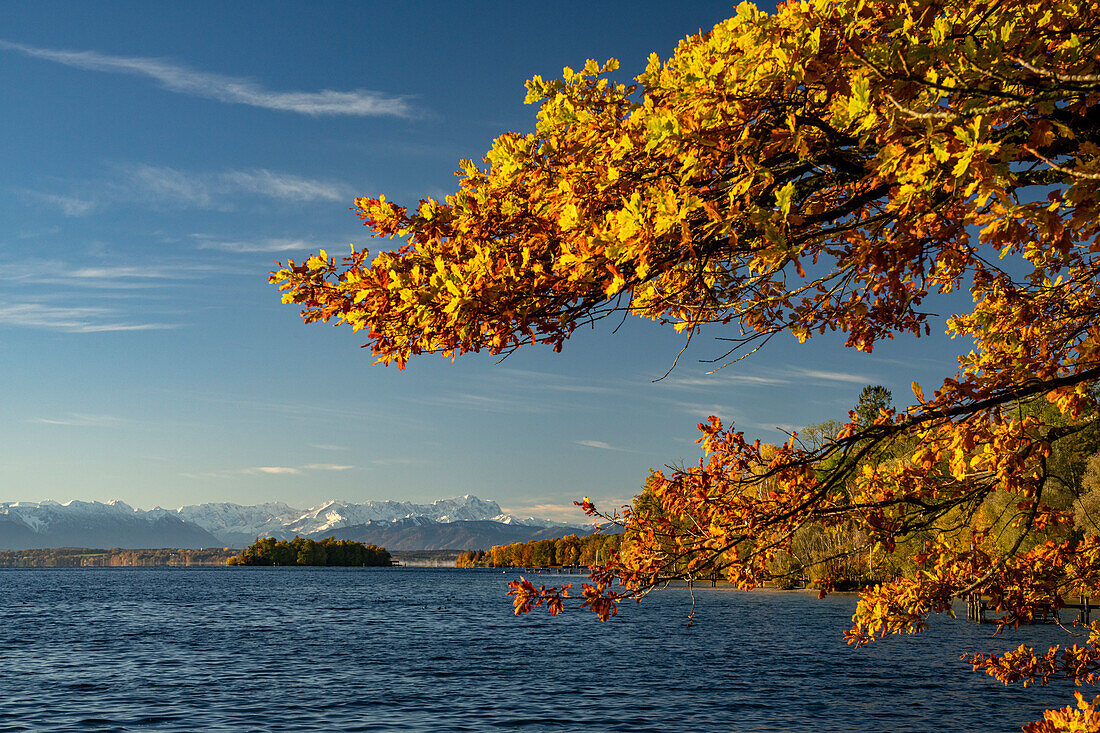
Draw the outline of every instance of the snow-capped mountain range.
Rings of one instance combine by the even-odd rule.
[[[497,503],[468,495],[425,504],[393,501],[372,501],[359,504],[332,500],[304,511],[280,502],[251,505],[228,503],[209,503],[185,506],[175,509],[138,510],[118,500],[105,503],[74,501],[60,503],[53,501],[0,503],[0,549],[28,549],[34,547],[82,546],[95,547],[144,547],[245,546],[259,537],[291,538],[296,535],[313,536],[334,530],[365,525],[376,527],[387,524],[448,524],[456,522],[488,522],[519,527],[571,530],[583,527],[531,517],[520,518],[504,513]]]

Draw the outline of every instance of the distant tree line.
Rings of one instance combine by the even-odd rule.
[[[0,552],[0,567],[110,567],[224,565],[228,557],[233,556],[233,550],[227,548],[207,549],[178,549],[174,548],[148,549],[43,548]]]
[[[588,566],[605,562],[618,554],[622,541],[622,534],[591,534],[584,537],[571,535],[558,539],[546,539],[495,546],[488,550],[473,550],[461,553],[455,562],[455,567],[493,567],[500,568],[523,567]]]
[[[290,541],[261,538],[237,555],[228,558],[225,564],[233,566],[273,565],[280,566],[391,566],[392,556],[383,547],[346,540],[337,540],[332,537],[319,541],[296,537]]]

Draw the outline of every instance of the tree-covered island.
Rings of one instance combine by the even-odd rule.
[[[254,543],[226,561],[228,566],[254,566],[258,565],[293,566],[376,566],[387,567],[392,565],[391,555],[385,548],[348,540],[337,540],[332,537],[319,541],[296,537],[292,541],[258,538]]]

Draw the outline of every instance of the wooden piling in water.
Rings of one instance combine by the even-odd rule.
[[[1061,604],[1061,609],[1078,611],[1076,620],[1083,625],[1088,625],[1091,621],[1091,613],[1094,608],[1100,610],[1100,601],[1093,603],[1090,596],[1082,595],[1077,596],[1077,603],[1067,602]],[[988,608],[985,600],[981,594],[972,593],[966,595],[965,599],[967,604],[967,620],[980,624],[987,623],[986,612]],[[1058,613],[1048,608],[1048,612],[1041,618],[1035,620],[1039,622],[1058,621]]]
[[[986,608],[985,603],[980,594],[972,593],[967,595],[967,616],[969,621],[975,622],[981,624],[986,622],[985,614]]]

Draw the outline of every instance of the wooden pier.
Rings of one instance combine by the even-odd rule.
[[[1048,622],[1062,622],[1061,611],[1072,610],[1077,612],[1075,620],[1083,624],[1090,624],[1092,610],[1100,610],[1100,600],[1093,602],[1089,596],[1081,595],[1075,597],[1063,599],[1062,607],[1058,611],[1048,614],[1048,618],[1035,621],[1039,623]],[[987,611],[991,610],[988,605],[988,597],[981,594],[970,594],[965,597],[967,605],[967,620],[980,624],[993,621],[987,617]]]

